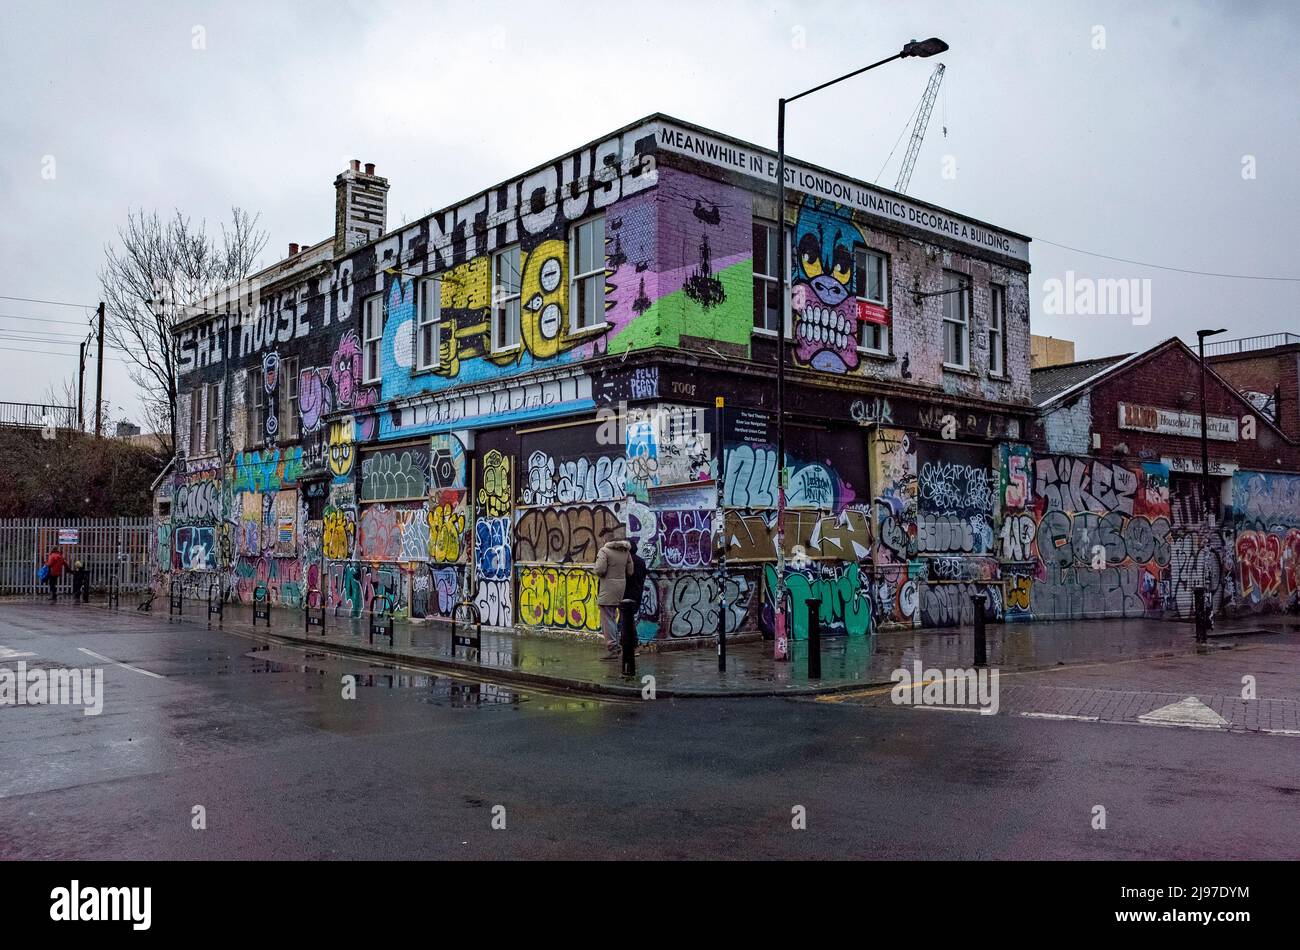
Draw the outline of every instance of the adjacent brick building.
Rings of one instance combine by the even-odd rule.
[[[1209,341],[1206,346],[1207,361],[1213,365],[1215,371],[1245,396],[1260,413],[1276,421],[1279,427],[1292,439],[1300,439],[1300,334],[1277,333],[1247,338],[1222,341]]]
[[[1034,580],[1035,616],[1189,616],[1192,587],[1203,582],[1216,611],[1294,609],[1300,596],[1300,444],[1217,372],[1217,363],[1206,368],[1206,398],[1210,494],[1202,495],[1200,420],[1200,367],[1196,354],[1175,337],[1144,352],[1033,370],[1033,391],[1040,415],[1033,428],[1039,570]],[[1103,564],[1092,563],[1094,545],[1104,548]]]

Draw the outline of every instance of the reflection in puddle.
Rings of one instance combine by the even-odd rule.
[[[514,690],[491,683],[469,683],[431,674],[393,671],[382,668],[383,672],[347,673],[353,676],[358,687],[385,689],[407,689],[427,692],[419,701],[456,708],[518,704],[523,698]],[[307,662],[282,662],[267,660],[257,665],[256,672],[273,673],[296,672],[305,675],[314,674],[320,678],[336,676],[347,668],[336,662],[330,665],[330,658],[318,655],[323,665]]]
[[[244,654],[251,662],[247,672],[269,674],[298,673],[307,678],[304,685],[307,690],[335,690],[339,676],[352,675],[358,688],[414,690],[418,702],[453,708],[516,707],[527,701],[530,709],[564,713],[587,712],[599,709],[605,702],[588,698],[530,691],[522,692],[515,688],[488,682],[477,682],[430,673],[396,670],[381,664],[372,664],[357,673],[348,660],[322,652],[294,654],[289,651],[276,651],[280,656],[268,657],[271,647],[258,646]]]

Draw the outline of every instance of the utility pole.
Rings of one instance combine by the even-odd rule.
[[[79,432],[84,432],[84,385],[85,353],[86,341],[82,341],[79,345],[79,369],[78,373],[77,408],[77,420],[78,424],[77,428]]]
[[[102,435],[102,395],[104,347],[105,304],[101,301],[98,307],[98,345],[96,391],[95,422],[95,436],[98,440]]]

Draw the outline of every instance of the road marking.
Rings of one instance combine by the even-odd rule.
[[[35,656],[36,654],[32,652],[20,652],[4,646],[0,644],[0,660],[4,660]]]
[[[945,683],[957,677],[951,677],[945,680],[935,679],[927,679],[905,686],[899,683],[889,686],[856,691],[820,695],[814,698],[819,702],[841,703],[847,700],[857,698],[875,696],[893,692],[901,686],[905,690],[917,690],[934,683]]]
[[[129,665],[112,659],[85,648],[77,648],[82,652],[99,660],[151,677],[161,679],[166,678],[162,675]]]
[[[1193,696],[1189,696],[1184,699],[1149,712],[1138,717],[1138,721],[1145,724],[1182,726],[1204,728],[1222,728],[1229,725],[1228,721]]]
[[[1024,717],[1031,718],[1093,722],[1099,721],[1099,717],[1078,715],[1035,712],[1023,712],[1019,714]]]
[[[918,710],[925,709],[980,714],[983,712],[983,707],[969,707],[955,706],[933,705],[914,705],[910,707]]]
[[[1293,736],[1300,736],[1300,730],[1282,729],[1261,729],[1260,731],[1267,734]]]

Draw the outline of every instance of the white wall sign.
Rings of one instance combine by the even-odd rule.
[[[869,185],[821,172],[790,161],[787,155],[785,170],[786,186],[817,198],[825,199],[956,241],[984,251],[993,251],[1025,262],[1029,260],[1028,242],[943,210],[922,205]],[[690,157],[714,166],[772,183],[777,181],[777,163],[775,153],[666,122],[659,122],[656,139],[658,149]]]
[[[593,405],[591,378],[586,373],[569,377],[519,384],[479,388],[454,395],[428,398],[380,415],[380,437],[385,438],[409,432],[415,434],[431,427],[476,427],[533,415],[540,417],[557,412],[587,408]]]
[[[1178,473],[1201,474],[1201,463],[1199,459],[1187,458],[1162,457],[1161,462],[1168,468],[1171,473]],[[1238,463],[1210,459],[1210,475],[1223,476],[1231,475],[1238,471],[1239,467]]]
[[[1201,434],[1200,413],[1189,413],[1130,403],[1120,402],[1118,406],[1118,424],[1120,428],[1200,439]],[[1207,437],[1211,440],[1234,442],[1238,440],[1238,422],[1235,418],[1219,416],[1207,416]]]

